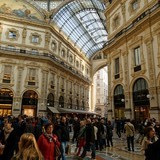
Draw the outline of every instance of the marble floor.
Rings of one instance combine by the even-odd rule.
[[[116,138],[116,134],[113,139],[114,146],[112,147],[106,147],[108,148],[101,150],[103,151],[96,151],[96,160],[143,160],[145,159],[144,154],[141,150],[141,146],[137,143],[135,141],[135,150],[134,152],[130,151],[130,153],[127,149],[126,144],[126,139],[124,135],[123,135],[121,139],[117,137]],[[76,145],[70,143],[70,153],[71,154],[67,155],[67,160],[79,160],[79,158],[75,156],[75,151]],[[92,159],[90,157],[90,151],[84,159],[84,160],[88,160]]]

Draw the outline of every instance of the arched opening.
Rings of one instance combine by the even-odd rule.
[[[108,103],[108,67],[106,66],[106,62],[102,67],[99,67],[99,69],[95,74],[93,78],[93,92],[92,94],[94,95],[92,99],[92,103],[91,105],[92,111],[96,112],[97,113],[103,117],[107,117],[108,111],[107,105]],[[87,110],[87,106],[85,106],[85,110]],[[94,107],[93,109],[92,107],[93,105]]]
[[[64,108],[64,98],[65,97],[61,96],[59,98],[59,106],[60,108]]]
[[[52,93],[49,93],[48,97],[47,95],[47,106],[54,107],[54,95]]]
[[[22,114],[24,114],[28,116],[36,116],[37,112],[38,96],[38,95],[35,91],[31,90],[26,91],[23,95],[22,100],[22,111],[21,109]]]
[[[11,115],[12,113],[13,96],[13,92],[9,89],[5,88],[1,88],[3,89],[0,89],[0,116],[4,116]]]
[[[133,96],[134,112],[135,120],[139,122],[149,117],[149,108],[150,104],[149,102],[149,98],[147,98],[147,95],[149,95],[148,85],[145,79],[141,78],[140,78],[136,80],[133,86]]]
[[[119,85],[116,86],[114,92],[114,101],[115,113],[115,117],[119,119],[124,118],[125,118],[125,113],[124,115],[125,107],[125,100],[123,86],[119,84]]]

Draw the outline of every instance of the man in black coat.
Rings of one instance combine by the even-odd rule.
[[[95,138],[94,131],[94,127],[91,122],[91,119],[88,118],[86,122],[86,143],[84,147],[84,149],[80,157],[83,158],[86,156],[87,150],[88,152],[91,148],[92,152],[91,155],[91,159],[95,159],[96,155],[95,150]]]

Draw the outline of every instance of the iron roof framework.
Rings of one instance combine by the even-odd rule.
[[[78,46],[80,49],[85,55],[88,58],[92,57],[93,54],[103,48],[103,46],[107,41],[107,31],[105,25],[106,20],[104,14],[105,5],[104,4],[101,0],[73,0],[75,1],[71,1],[59,9],[53,16],[53,22],[58,26],[59,30],[63,32],[67,37],[67,38],[72,40],[75,46]]]

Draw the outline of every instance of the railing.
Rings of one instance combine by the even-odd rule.
[[[103,45],[103,48],[114,42],[115,40],[123,34],[130,30],[131,29],[140,21],[145,18],[145,17],[153,12],[160,7],[160,2],[159,2],[152,7],[144,12],[131,23],[130,25],[123,29],[119,32],[111,39],[106,43]]]
[[[76,70],[74,69],[66,63],[59,58],[55,56],[50,53],[41,53],[37,51],[38,52],[21,49],[19,49],[8,47],[6,47],[0,46],[0,50],[13,52],[17,54],[18,55],[26,55],[39,56],[46,57],[50,59],[56,63],[57,64],[64,68],[66,70],[67,70],[78,77],[89,83],[90,82],[88,78],[84,76]]]

